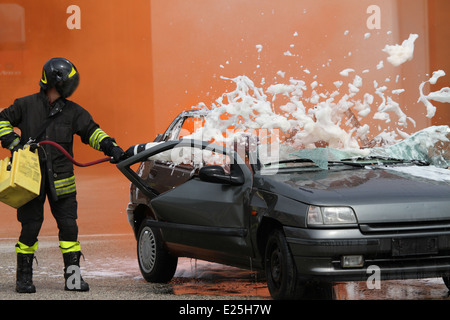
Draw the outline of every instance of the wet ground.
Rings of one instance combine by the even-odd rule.
[[[0,300],[32,299],[43,300],[209,300],[236,299],[269,300],[270,296],[263,277],[259,273],[202,261],[185,258],[181,258],[174,279],[168,284],[149,284],[141,277],[136,257],[136,242],[127,221],[125,211],[128,200],[129,181],[115,168],[107,163],[101,166],[77,169],[77,182],[79,206],[79,218],[80,240],[85,260],[81,262],[82,277],[90,284],[91,290],[86,293],[73,293],[64,291],[62,255],[59,250],[56,225],[50,212],[47,208],[36,254],[38,262],[34,264],[34,280],[37,290],[36,294],[18,294],[14,292],[16,259],[14,248],[20,228],[15,218],[15,210],[0,203]],[[350,282],[334,284],[330,297],[337,300],[450,300],[447,289],[441,278],[398,281],[382,281],[380,289],[369,289],[365,282]]]
[[[180,259],[178,270],[172,282],[168,284],[152,284],[145,281],[141,276],[135,254],[135,240],[131,234],[112,234],[108,235],[93,235],[79,236],[84,256],[81,260],[81,273],[84,280],[90,284],[91,290],[85,293],[64,292],[63,261],[58,246],[58,240],[56,236],[44,236],[40,238],[38,251],[36,253],[37,260],[34,264],[33,280],[37,290],[36,294],[21,294],[15,293],[15,260],[16,256],[14,251],[15,239],[0,239],[0,300],[34,299],[43,300],[55,299],[60,300],[96,299],[101,300],[139,300],[182,299],[196,300],[205,299],[268,299],[268,292],[265,283],[254,279],[254,274],[245,270],[184,258]]]
[[[0,300],[22,299],[63,300],[93,299],[98,300],[158,300],[187,299],[192,300],[213,299],[271,299],[263,277],[258,273],[213,263],[185,258],[180,258],[178,268],[174,278],[169,284],[148,284],[141,276],[135,254],[135,240],[131,234],[80,235],[84,258],[81,263],[82,277],[92,286],[88,293],[72,293],[64,291],[63,263],[56,236],[41,236],[34,266],[34,280],[37,290],[36,294],[19,294],[14,292],[15,284],[15,255],[13,248],[16,240],[11,238],[0,239]],[[352,282],[340,283],[333,286],[333,299],[340,300],[429,300],[450,300],[447,290],[441,279],[420,279],[422,280],[382,281],[380,289],[368,289],[365,282]],[[313,298],[322,298],[317,295]]]

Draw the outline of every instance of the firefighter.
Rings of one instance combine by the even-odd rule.
[[[78,87],[80,77],[76,68],[69,60],[62,58],[52,58],[44,64],[41,78],[39,82],[40,92],[22,98],[16,99],[13,104],[0,113],[0,138],[2,146],[14,152],[28,143],[49,140],[59,143],[73,157],[73,134],[79,135],[82,142],[112,157],[111,162],[116,163],[125,157],[124,151],[118,146],[114,139],[108,136],[93,119],[89,113],[79,105],[67,99]],[[52,214],[56,220],[59,232],[59,241],[64,263],[65,290],[88,291],[90,286],[81,278],[79,271],[81,250],[78,238],[76,188],[73,165],[59,150],[49,145],[42,145],[38,150],[42,175],[42,179],[40,195],[17,210],[17,217],[22,226],[20,235],[15,248],[17,255],[16,292],[33,294],[36,290],[32,280],[32,273],[34,253],[38,246],[38,236],[44,217],[43,210],[46,197],[48,198]],[[20,128],[20,135],[14,131],[14,127]],[[79,279],[73,278],[77,270]],[[77,267],[68,269],[69,265]]]

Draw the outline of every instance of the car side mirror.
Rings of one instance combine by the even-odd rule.
[[[206,166],[201,168],[199,172],[199,176],[201,180],[208,182],[219,183],[224,183],[232,185],[242,185],[244,182],[244,178],[242,175],[230,174],[226,174],[224,168],[220,166],[216,165],[212,165],[210,166]]]

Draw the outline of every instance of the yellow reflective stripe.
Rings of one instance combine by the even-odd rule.
[[[76,191],[75,178],[73,175],[72,177],[55,181],[54,182],[56,192],[57,196],[68,194]]]
[[[70,78],[77,73],[76,72],[76,71],[74,67],[72,67],[72,69],[69,75],[68,74],[68,78]]]
[[[47,80],[45,70],[43,73],[43,78],[41,78],[41,82],[45,84],[47,84]]]
[[[1,137],[10,133],[13,132],[12,126],[11,128],[4,127],[6,128],[0,128],[0,137]]]
[[[73,186],[69,186],[71,187],[57,189],[56,192],[57,196],[59,196],[75,192],[76,191],[76,187],[74,184]]]
[[[79,242],[77,241],[59,241],[60,245],[60,249],[63,254],[69,252],[76,252],[81,251],[81,247]]]
[[[94,145],[94,143],[97,137],[100,133],[101,129],[100,130],[99,128],[95,130],[89,139],[89,145],[95,149],[96,149]]]
[[[89,145],[93,148],[97,150],[100,150],[100,142],[104,139],[108,137],[109,137],[102,129],[98,128],[94,131],[94,132],[89,139]]]
[[[9,121],[0,121],[0,137],[1,137],[12,132],[13,132],[13,127]]]
[[[11,126],[12,127],[11,123],[8,121],[0,121],[0,127],[7,126]]]
[[[55,181],[54,183],[56,188],[64,187],[69,185],[75,183],[75,178],[76,177],[72,176],[69,178],[63,179]]]
[[[16,147],[20,142],[20,139],[18,138],[14,139],[13,141],[8,147],[9,150],[13,150],[15,146]]]
[[[38,244],[37,240],[33,246],[31,246],[31,247],[24,244],[19,241],[16,245],[15,248],[16,253],[29,254],[33,254],[38,248]]]

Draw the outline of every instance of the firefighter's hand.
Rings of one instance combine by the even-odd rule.
[[[24,148],[24,146],[20,144],[15,145],[13,148],[12,146],[11,153],[17,152],[19,150]]]
[[[16,145],[10,149],[11,155],[11,162],[12,164],[12,160],[15,154],[18,150],[23,149],[23,145],[19,144]]]
[[[112,158],[110,162],[114,164],[126,159],[127,157],[123,149],[118,146],[116,146],[112,148],[111,153]]]

